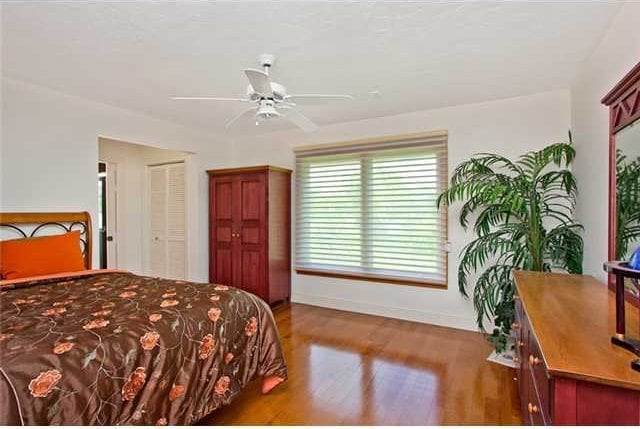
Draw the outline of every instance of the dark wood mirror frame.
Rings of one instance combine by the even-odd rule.
[[[608,214],[608,259],[612,261],[617,259],[616,248],[616,133],[640,119],[640,61],[622,79],[601,101],[605,105],[609,107],[609,191]],[[638,299],[627,292],[627,299],[639,307]],[[608,284],[611,289],[615,290],[615,277],[610,274]]]

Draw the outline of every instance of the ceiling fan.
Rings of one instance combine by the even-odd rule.
[[[276,118],[282,118],[294,124],[306,132],[313,132],[319,128],[316,124],[293,107],[299,104],[315,104],[332,101],[349,100],[353,99],[351,95],[331,94],[288,94],[284,86],[270,80],[269,71],[275,60],[274,55],[264,54],[258,57],[263,70],[245,69],[244,72],[249,81],[246,93],[246,98],[233,98],[206,96],[182,96],[170,97],[174,100],[194,100],[217,101],[227,101],[253,103],[252,107],[244,111],[227,122],[225,126],[229,128],[243,118],[254,116],[256,121],[256,125],[265,120]]]

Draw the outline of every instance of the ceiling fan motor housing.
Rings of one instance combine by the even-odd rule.
[[[260,94],[255,91],[251,85],[247,85],[247,98],[253,101],[258,101],[262,99],[271,99],[277,102],[283,101],[287,94],[286,89],[283,85],[275,82],[270,82],[271,87],[273,95],[273,98],[266,98]]]
[[[261,66],[266,68],[270,67],[274,64],[275,60],[275,56],[271,54],[263,54],[259,55],[258,60]]]

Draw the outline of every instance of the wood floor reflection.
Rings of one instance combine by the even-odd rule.
[[[274,311],[282,337],[289,369],[289,380],[264,397],[259,392],[259,382],[254,382],[230,405],[213,413],[200,423],[210,425],[219,424],[360,425],[491,424],[521,424],[514,370],[485,361],[491,349],[480,334],[423,324],[321,308],[299,304],[290,304]]]

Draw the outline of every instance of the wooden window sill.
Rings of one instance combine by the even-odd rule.
[[[446,290],[448,288],[447,284],[443,284],[430,281],[406,278],[401,278],[382,276],[383,275],[377,276],[373,274],[364,274],[330,271],[307,269],[296,269],[296,273],[302,275],[309,275],[354,280],[376,282],[387,283],[401,285],[413,286]]]

